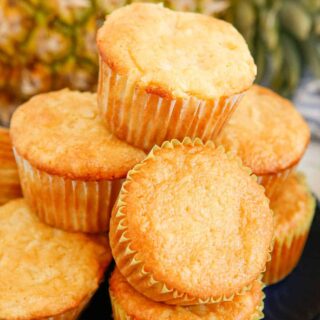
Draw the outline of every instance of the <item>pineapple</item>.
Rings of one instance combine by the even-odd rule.
[[[82,90],[94,90],[97,82],[98,60],[95,42],[95,37],[97,29],[104,20],[104,16],[117,8],[130,3],[126,0],[0,0],[0,124],[8,124],[10,116],[16,105],[38,93],[65,87]],[[210,14],[226,9],[226,0],[167,0],[164,5],[179,10],[199,11]]]
[[[95,90],[98,70],[98,62],[95,41],[95,35],[106,14],[134,0],[0,0],[0,124],[7,124],[16,105],[35,94],[64,87],[82,90]],[[234,24],[246,39],[258,65],[258,82],[269,85],[279,92],[288,96],[293,93],[299,82],[303,68],[303,62],[308,62],[315,75],[320,76],[320,0],[167,0],[163,3],[171,9],[200,12],[211,15],[218,15]]]
[[[7,122],[14,107],[9,107],[15,105],[38,93],[56,89],[67,86],[83,90],[94,89],[97,73],[97,60],[95,44],[95,34],[97,27],[97,22],[104,14],[97,9],[94,1],[82,0],[41,1],[37,0],[0,0],[0,108],[2,116],[2,122]]]
[[[268,85],[278,92],[285,96],[290,97],[294,92],[300,81],[304,65],[308,64],[310,69],[316,77],[320,77],[320,0],[231,0],[230,6],[224,15],[224,18],[233,24],[243,35],[247,41],[258,67],[258,76],[257,81]]]

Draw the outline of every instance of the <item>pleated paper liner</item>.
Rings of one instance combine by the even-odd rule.
[[[155,145],[161,145],[164,141],[169,140],[174,138],[182,140],[186,136],[193,138],[201,138],[204,142],[214,139],[219,133],[225,123],[232,114],[237,106],[243,93],[236,94],[228,97],[223,97],[210,100],[202,100],[192,96],[182,99],[164,98],[158,95],[146,92],[146,90],[139,88],[130,75],[121,75],[112,70],[100,57],[100,67],[98,87],[98,104],[101,110],[102,116],[111,132],[121,139],[135,146],[148,151]]]
[[[112,292],[110,288],[109,290],[109,294],[112,308],[113,316],[114,320],[143,320],[148,318],[149,319],[150,312],[147,308],[146,310],[146,317],[144,318],[138,318],[127,314],[125,310],[118,301],[114,294]],[[259,320],[264,318],[264,314],[263,311],[264,307],[264,303],[263,301],[265,297],[265,295],[262,291],[262,298],[259,304],[256,306],[254,311],[250,317],[244,320]],[[193,306],[190,308],[200,308],[201,310],[201,314],[203,314],[203,307],[206,305],[196,305],[198,306]],[[198,317],[196,312],[191,312],[195,314],[193,315]],[[204,315],[204,316],[208,316],[209,311]],[[261,283],[261,290],[263,289],[263,285]],[[213,316],[215,320],[216,318],[213,312]],[[230,302],[225,302],[228,303],[232,303],[232,301]],[[200,314],[198,318],[201,318]],[[185,307],[181,307],[179,308],[183,308]]]
[[[14,150],[15,155],[19,170],[22,188],[24,196],[31,207],[39,217],[41,221],[51,226],[68,231],[74,232],[97,233],[104,232],[109,229],[109,221],[112,208],[122,184],[122,179],[94,181],[73,180],[62,177],[49,174],[34,167]]]
[[[303,251],[307,239],[314,214],[316,202],[310,192],[309,201],[309,212],[306,212],[304,219],[296,227],[284,232],[276,229],[274,244],[274,248],[272,253],[271,260],[267,263],[266,270],[264,274],[263,281],[268,285],[276,283],[288,276],[298,263]]]
[[[12,150],[12,146],[9,134],[9,130],[0,126],[0,205],[1,205],[13,199],[21,197],[22,193],[19,179],[18,170]]]
[[[257,175],[258,183],[264,186],[265,190],[265,192],[268,198],[271,199],[278,189],[286,180],[289,176],[295,169],[296,165],[294,166],[282,171],[275,174],[263,175]]]
[[[137,173],[148,159],[154,157],[154,151],[161,148],[156,145],[143,162],[137,165],[128,173],[127,178],[123,185],[117,201],[113,209],[113,217],[115,225],[114,240],[114,244],[112,248],[113,255],[118,268],[132,286],[138,291],[152,300],[169,304],[184,305],[188,305],[214,303],[225,301],[231,301],[235,295],[241,295],[251,289],[251,284],[245,286],[238,291],[229,296],[223,295],[215,297],[210,296],[202,298],[191,296],[174,288],[170,288],[164,283],[157,280],[152,273],[145,270],[144,262],[139,259],[138,252],[132,249],[131,244],[132,240],[127,237],[127,225],[125,209],[125,203],[124,199],[127,192],[126,188],[126,184],[132,180],[132,176]],[[199,139],[195,139],[185,138],[182,142],[175,140],[164,142],[161,147],[171,149],[185,145],[190,145],[194,146],[199,145],[203,146],[206,145],[214,146],[213,142],[209,141],[205,144]],[[272,243],[269,249],[267,261],[271,260]],[[233,153],[227,153],[228,156],[234,158]],[[244,167],[250,175],[251,169]],[[251,175],[252,179],[256,179],[255,175]],[[242,165],[240,158],[238,163]],[[223,149],[223,146],[217,147]]]

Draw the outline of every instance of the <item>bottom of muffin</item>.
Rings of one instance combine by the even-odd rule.
[[[188,320],[204,319],[227,320],[258,320],[263,318],[263,304],[264,294],[262,290],[264,286],[260,280],[256,280],[253,284],[251,289],[242,295],[235,296],[233,300],[212,304],[208,304],[189,306],[178,306],[168,305],[153,301],[144,296],[133,289],[122,275],[118,269],[115,269],[109,281],[109,290],[113,312],[113,316],[115,320],[159,320],[163,319]]]

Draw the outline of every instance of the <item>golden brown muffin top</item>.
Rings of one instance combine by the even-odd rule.
[[[66,89],[59,91],[37,95],[17,109],[12,118],[10,131],[14,146],[19,154],[37,168],[51,174],[76,179],[95,180],[120,178],[126,176],[128,170],[145,157],[145,153],[139,149],[132,147],[113,136],[105,126],[100,118],[96,100],[96,94],[75,92]]]
[[[10,202],[0,208],[0,233],[1,237],[0,246],[0,319],[14,320],[35,319],[57,315],[77,306],[95,291],[103,277],[103,273],[111,260],[111,253],[106,236],[90,237],[82,234],[68,233],[48,226],[40,222],[36,216],[32,214],[23,199],[19,199]]]
[[[306,123],[290,101],[281,97],[270,90],[257,85],[254,85],[243,98],[229,122],[223,129],[216,142],[223,145],[226,149],[235,152],[242,160],[246,166],[250,167],[255,174],[260,175],[272,174],[286,169],[295,165],[301,158],[305,151],[310,139],[310,131]]]
[[[274,213],[275,223],[275,237],[280,236],[298,228],[304,229],[309,227],[315,208],[315,200],[309,189],[304,175],[300,173],[292,173],[277,191],[271,201],[270,206]]]
[[[113,212],[110,228],[110,242],[113,249],[118,223],[125,228],[125,237],[129,239],[128,244],[136,254],[135,259],[142,262],[146,271],[150,272],[155,280],[165,284],[166,286],[200,299],[227,296],[239,291],[258,277],[263,270],[268,256],[273,233],[273,216],[263,189],[249,173],[249,169],[241,166],[239,158],[225,153],[222,147],[217,148],[210,142],[204,146],[198,138],[193,142],[186,138],[182,144],[176,140],[164,143],[162,148],[155,147],[144,161],[129,172],[127,181],[123,185],[119,198],[118,212]]]
[[[263,297],[262,286],[261,281],[255,281],[251,289],[243,295],[236,296],[233,301],[187,307],[175,306],[171,306],[164,304],[155,302],[143,296],[132,288],[121,274],[118,269],[115,269],[109,281],[109,285],[110,294],[115,301],[125,312],[131,319],[140,320],[212,320],[249,320],[257,319],[260,314],[259,307],[261,306]]]
[[[124,7],[112,12],[98,33],[97,40],[100,55],[110,68],[123,75],[130,74],[131,80],[138,82],[138,86],[149,92],[153,92],[164,97],[168,96],[176,98],[192,95],[204,99],[209,99],[236,94],[248,89],[253,83],[256,73],[256,67],[248,49],[246,42],[231,24],[211,17],[195,13],[177,12],[165,8],[160,4],[135,3]]]

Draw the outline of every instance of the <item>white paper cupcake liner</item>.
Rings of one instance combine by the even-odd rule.
[[[122,179],[112,180],[90,181],[72,180],[46,173],[33,167],[28,161],[24,159],[14,150],[14,152],[18,166],[21,183],[24,196],[31,207],[43,222],[51,226],[68,231],[92,233],[106,232],[109,228],[109,223],[111,211],[122,184]]]
[[[243,93],[233,95],[229,97],[222,97],[208,101],[199,99],[193,96],[186,98],[175,99],[165,98],[155,94],[146,92],[146,90],[139,88],[129,75],[121,75],[112,70],[109,66],[100,59],[100,67],[98,87],[98,104],[101,110],[101,114],[109,129],[119,138],[126,141],[130,144],[145,150],[150,150],[155,144],[160,145],[165,141],[175,138],[181,140],[185,137],[195,138],[198,137],[204,141],[213,140],[218,134],[225,123],[234,111]]]

